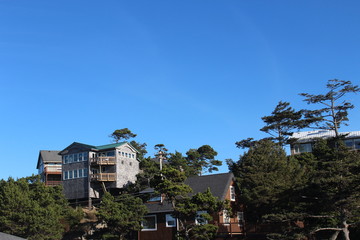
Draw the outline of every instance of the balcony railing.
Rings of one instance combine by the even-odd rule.
[[[52,186],[61,185],[62,181],[46,181],[45,184],[47,186]]]
[[[44,172],[49,173],[61,173],[62,171],[62,167],[60,166],[46,166],[44,170]]]
[[[95,158],[91,158],[90,160],[92,164],[99,165],[115,165],[116,163],[116,158],[114,157],[97,157]]]
[[[94,181],[116,181],[116,174],[114,173],[97,173],[95,174],[91,174],[91,180]]]
[[[231,223],[221,223],[215,224],[219,226],[218,230],[218,234],[223,235],[228,235],[232,236],[236,235],[240,235],[244,234],[244,227],[243,223],[233,222]]]

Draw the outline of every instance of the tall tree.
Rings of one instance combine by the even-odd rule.
[[[119,141],[124,140],[128,140],[128,139],[136,137],[137,135],[133,133],[128,128],[124,128],[122,129],[118,129],[113,132],[110,136],[112,139],[113,137],[114,142],[118,143]]]
[[[180,239],[193,240],[198,239],[209,240],[215,238],[217,227],[206,222],[213,220],[211,214],[218,212],[226,207],[226,202],[220,201],[215,197],[212,194],[209,189],[203,193],[198,193],[191,197],[188,195],[192,191],[189,186],[184,183],[186,176],[184,172],[173,168],[170,166],[166,166],[157,177],[153,183],[156,191],[165,195],[165,199],[170,202],[174,210],[173,214],[179,221],[179,235]],[[203,221],[201,224],[197,225],[194,221],[199,211],[207,211],[199,216]]]
[[[326,87],[329,91],[324,94],[317,94],[317,95],[306,93],[300,93],[301,96],[305,97],[304,101],[310,104],[320,104],[324,107],[319,109],[313,110],[304,110],[307,119],[315,120],[314,122],[316,127],[320,129],[333,130],[335,133],[336,137],[339,137],[339,133],[338,129],[340,128],[342,124],[347,125],[348,117],[348,110],[353,109],[354,105],[347,100],[341,100],[346,94],[359,92],[360,88],[356,85],[354,85],[349,81],[335,79],[331,80],[328,80]]]
[[[281,201],[283,195],[290,196],[289,190],[295,190],[304,183],[305,172],[295,159],[288,159],[284,150],[281,146],[267,139],[263,140],[259,140],[244,153],[237,162],[228,161],[229,168],[234,174],[242,192],[241,197],[241,201],[245,204],[248,220],[254,223],[259,223],[263,221],[263,217],[269,214],[280,213]],[[291,204],[288,202],[281,204],[286,205]]]
[[[61,239],[64,232],[64,224],[66,220],[72,218],[72,221],[80,221],[80,216],[73,218],[75,212],[68,205],[62,193],[62,189],[60,186],[52,187],[45,186],[38,176],[33,176],[16,180],[9,178],[7,181],[3,180],[0,181],[0,232],[12,234],[32,240],[48,240]]]
[[[360,223],[360,194],[360,178],[359,174],[360,166],[360,152],[350,150],[338,139],[329,139],[327,140],[319,140],[314,144],[313,154],[317,161],[316,174],[313,174],[308,183],[306,190],[302,195],[306,197],[307,201],[305,223],[311,233],[317,233],[327,231],[332,231],[332,239],[336,239],[342,235],[346,240],[350,240],[350,227],[354,228]]]
[[[284,102],[280,101],[275,108],[271,114],[272,115],[262,117],[262,119],[266,125],[259,130],[271,135],[273,140],[277,141],[281,146],[287,144],[288,138],[292,135],[294,130],[304,128],[310,123],[308,119],[303,119],[303,110],[297,111],[291,107],[289,102]]]
[[[101,230],[103,234],[112,234],[117,236],[120,240],[127,239],[126,236],[132,232],[141,230],[141,222],[143,218],[147,211],[146,207],[143,204],[142,200],[131,195],[127,194],[122,194],[116,198],[107,192],[103,196],[99,210],[97,214],[100,222],[105,223],[106,228]]]
[[[194,173],[200,175],[201,175],[203,171],[207,171],[211,173],[213,171],[218,171],[218,170],[217,166],[221,166],[222,162],[214,158],[217,156],[217,152],[210,146],[208,145],[204,145],[196,149],[191,149],[186,153],[187,155],[188,165],[192,167],[194,169]]]

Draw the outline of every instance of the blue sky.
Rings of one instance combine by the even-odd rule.
[[[349,80],[359,85],[360,73],[360,14],[360,2],[324,0],[314,1],[259,1],[232,0],[224,1],[144,1],[120,1],[116,0],[96,1],[0,0],[0,133],[1,158],[0,178],[28,176],[36,172],[36,166],[39,150],[61,150],[75,141],[93,145],[101,145],[110,143],[109,135],[116,129],[127,127],[139,136],[134,140],[147,143],[150,156],[154,153],[153,146],[159,143],[165,144],[170,152],[179,151],[183,153],[190,149],[209,143],[218,153],[218,160],[230,158],[237,160],[242,151],[235,147],[235,142],[248,137],[260,138],[267,136],[259,131],[263,124],[261,117],[269,114],[280,100],[291,102],[296,109],[308,107],[297,93],[306,92],[317,94],[324,92],[326,81],[335,78]],[[349,100],[358,107],[350,112],[350,126],[341,130],[346,131],[360,130],[359,119],[360,95],[349,95]],[[228,171],[225,164],[220,172]]]

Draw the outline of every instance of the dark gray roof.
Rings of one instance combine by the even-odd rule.
[[[26,240],[26,239],[18,237],[4,233],[0,232],[0,240]]]
[[[37,168],[39,168],[40,163],[40,159],[42,159],[44,163],[62,163],[62,158],[59,154],[60,151],[54,150],[40,150],[37,164]]]
[[[185,184],[189,185],[192,189],[194,194],[206,191],[208,187],[209,188],[213,195],[221,200],[225,200],[226,194],[230,186],[230,184],[233,179],[234,178],[233,173],[224,173],[220,174],[216,174],[200,176],[189,177],[185,182]]]
[[[214,196],[221,200],[225,200],[226,194],[234,177],[233,173],[224,173],[220,174],[216,174],[190,177],[184,182],[191,187],[193,191],[190,195],[194,195],[200,192],[205,192],[208,187]],[[167,212],[172,211],[172,205],[165,200],[164,202],[160,203],[146,203],[149,213],[162,212]],[[147,190],[141,191],[144,193],[154,192],[149,189],[145,189]]]

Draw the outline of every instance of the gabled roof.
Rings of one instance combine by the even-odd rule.
[[[226,194],[234,177],[233,173],[223,173],[219,174],[214,174],[201,176],[197,176],[189,177],[185,182],[185,184],[189,185],[192,189],[194,194],[206,191],[208,187],[209,188],[213,195],[219,199],[220,200],[225,200]]]
[[[97,151],[98,150],[101,150],[112,149],[120,146],[126,144],[126,142],[121,142],[119,143],[108,144],[106,145],[96,146]]]
[[[294,134],[289,138],[296,139],[296,142],[300,143],[303,142],[311,142],[315,140],[316,139],[320,138],[324,139],[328,138],[335,137],[335,132],[330,130],[318,130],[314,131],[308,131],[292,133]],[[338,134],[345,136],[345,138],[360,138],[360,131],[353,131],[351,132],[341,132]]]
[[[194,195],[200,192],[205,192],[209,187],[212,194],[220,200],[225,200],[226,195],[232,181],[233,181],[234,177],[233,173],[223,173],[219,174],[215,174],[200,176],[196,176],[190,177],[184,182],[191,187],[193,191],[190,196]],[[173,210],[171,204],[166,201],[159,203],[149,203],[145,204],[150,212],[148,213],[165,212],[169,212]],[[154,192],[154,189],[147,189],[139,193],[149,193]]]
[[[3,240],[26,240],[26,239],[15,236],[0,232],[0,239]]]
[[[60,155],[59,154],[60,151],[56,150],[40,150],[38,158],[37,166],[37,170],[40,166],[40,160],[42,159],[45,164],[48,163],[61,163],[62,161],[62,159]]]
[[[84,149],[84,151],[100,151],[114,149],[120,146],[127,144],[135,151],[138,152],[130,143],[124,142],[109,144],[97,146],[85,144],[77,142],[73,142],[72,144],[67,147],[63,150],[58,153],[61,154],[66,154],[66,152],[67,150],[76,146],[77,147]]]

